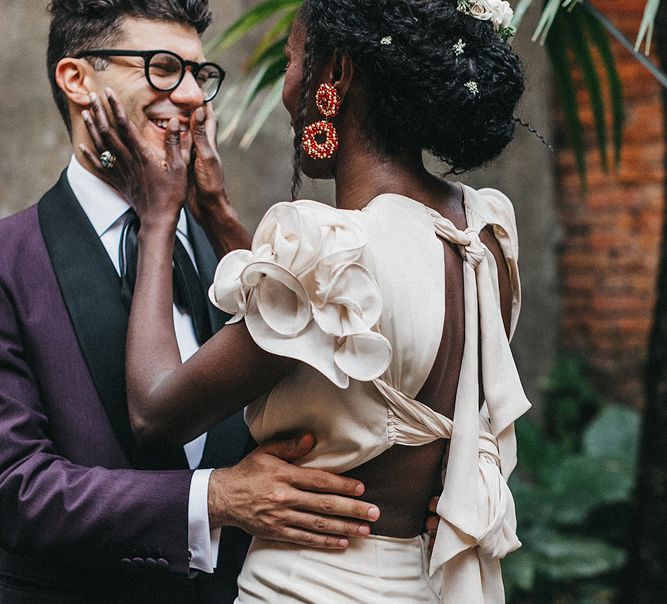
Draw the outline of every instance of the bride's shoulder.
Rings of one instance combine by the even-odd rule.
[[[463,185],[465,204],[467,208],[482,216],[487,224],[493,224],[508,227],[515,225],[515,213],[513,205],[510,199],[502,192],[494,188],[487,188],[475,189],[466,185]]]

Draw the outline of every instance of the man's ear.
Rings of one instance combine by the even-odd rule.
[[[89,93],[95,90],[93,84],[88,74],[89,70],[93,68],[83,59],[63,58],[56,67],[55,76],[56,83],[63,92],[69,101],[80,107],[88,107],[90,104]]]
[[[343,102],[352,84],[354,76],[354,66],[351,59],[348,55],[337,50],[333,52],[328,65],[325,71],[326,80],[335,86]]]

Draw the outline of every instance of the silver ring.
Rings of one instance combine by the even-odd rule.
[[[100,162],[101,162],[102,166],[108,169],[112,169],[115,165],[117,159],[114,154],[107,150],[102,153],[99,158]]]

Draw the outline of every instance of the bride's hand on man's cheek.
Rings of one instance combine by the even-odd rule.
[[[110,88],[105,91],[112,117],[111,121],[97,94],[90,94],[91,109],[81,113],[95,149],[80,144],[81,151],[102,178],[108,181],[122,193],[132,205],[143,224],[165,220],[176,221],[187,195],[187,166],[181,154],[181,134],[178,120],[172,117],[165,132],[164,149],[164,159],[160,158],[143,137],[133,122],[129,120],[120,101]]]
[[[218,218],[220,214],[226,214],[232,210],[227,196],[223,165],[217,146],[217,119],[210,103],[202,107],[198,108],[191,116],[190,129],[193,142],[190,185],[190,189],[188,197],[188,205],[196,220],[201,224]]]

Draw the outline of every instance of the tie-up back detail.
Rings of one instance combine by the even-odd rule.
[[[506,482],[516,463],[514,421],[530,407],[517,374],[502,318],[496,259],[480,238],[481,230],[491,224],[509,271],[513,294],[512,333],[520,304],[515,223],[510,201],[495,190],[479,192],[464,186],[467,228],[460,231],[449,219],[415,201],[396,195],[382,195],[361,211],[341,211],[309,200],[274,206],[265,216],[254,238],[252,251],[231,252],[220,263],[210,295],[216,304],[245,322],[254,341],[266,351],[304,361],[265,397],[249,406],[245,415],[254,437],[261,443],[281,432],[307,428],[317,433],[318,445],[299,463],[342,473],[378,456],[393,445],[421,446],[442,438],[450,440],[438,512],[440,523],[431,559],[431,573],[443,573],[442,604],[498,604],[505,601],[499,559],[519,547],[513,499]],[[447,418],[414,398],[433,368],[444,320],[444,255],[438,238],[456,245],[463,258],[464,318],[464,347],[453,418]],[[480,374],[486,399],[480,410]]]

